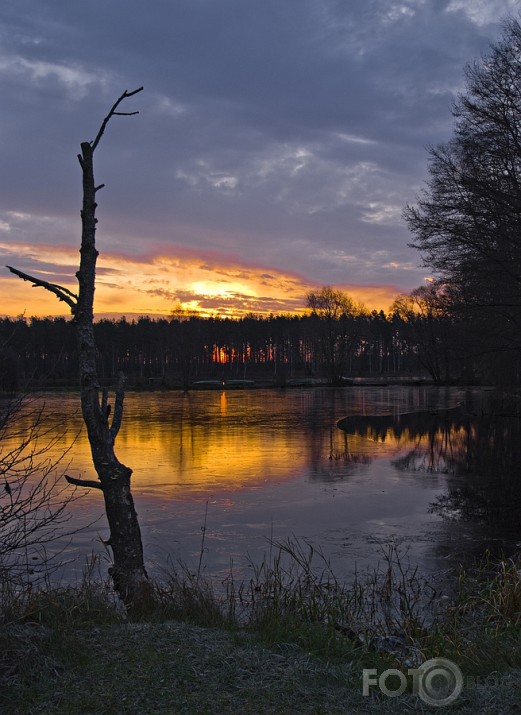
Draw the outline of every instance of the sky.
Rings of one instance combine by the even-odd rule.
[[[125,91],[145,87],[120,108],[140,114],[112,119],[95,153],[95,182],[106,186],[98,192],[96,316],[166,316],[178,309],[223,316],[297,312],[305,306],[307,292],[328,285],[344,291],[371,309],[387,310],[396,296],[422,285],[429,277],[401,215],[406,204],[413,204],[428,178],[428,148],[447,141],[453,132],[452,104],[464,87],[464,66],[488,51],[508,17],[519,17],[520,0],[133,0],[2,0],[0,7],[0,315],[64,315],[64,306],[51,294],[10,275],[7,265],[75,291],[80,236],[81,172],[77,158],[81,142],[93,140],[112,104]]]

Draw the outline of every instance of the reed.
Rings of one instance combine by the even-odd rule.
[[[99,561],[91,558],[77,587],[53,587],[48,583],[34,589],[0,589],[0,685],[21,708],[19,692],[36,699],[34,673],[42,673],[36,687],[65,668],[81,669],[92,662],[91,642],[115,637],[123,644],[126,633],[137,652],[130,657],[152,671],[155,660],[152,628],[172,629],[175,622],[226,634],[227,648],[234,638],[241,648],[268,648],[275,658],[288,658],[288,653],[303,654],[324,672],[336,673],[335,678],[351,678],[351,687],[360,689],[356,674],[366,667],[407,669],[438,655],[456,662],[467,676],[521,668],[521,560],[512,557],[493,561],[489,556],[471,568],[461,570],[455,594],[444,599],[408,562],[407,555],[395,546],[383,547],[380,565],[372,571],[357,573],[349,585],[339,580],[325,555],[310,543],[293,538],[283,542],[271,542],[267,559],[252,567],[252,578],[238,581],[231,570],[224,583],[214,583],[205,577],[201,561],[195,570],[179,564],[154,584],[152,599],[146,612],[131,617],[141,623],[132,623],[117,601],[108,583],[99,577]],[[146,629],[147,649],[141,653],[137,644],[141,627]],[[196,630],[197,638],[209,638],[207,630]],[[101,670],[105,656],[100,649],[97,655]],[[163,631],[154,631],[160,646]]]

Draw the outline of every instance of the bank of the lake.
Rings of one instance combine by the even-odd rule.
[[[344,715],[348,713],[385,713],[400,715],[405,712],[441,712],[439,707],[431,708],[416,695],[406,692],[396,697],[388,697],[373,686],[368,697],[363,696],[362,669],[374,668],[380,675],[390,664],[353,653],[342,662],[329,662],[291,643],[268,647],[259,643],[253,634],[212,629],[183,623],[170,622],[159,624],[104,625],[57,634],[40,626],[19,626],[9,640],[10,648],[24,648],[22,672],[12,677],[10,686],[4,682],[0,691],[0,707],[4,715],[90,715],[101,713],[116,715],[154,715],[161,713],[172,715],[243,715]],[[463,715],[505,715],[518,713],[521,694],[521,671],[519,667],[502,672],[494,671],[482,677],[465,676],[465,687],[450,710]]]
[[[486,560],[459,574],[459,588],[452,599],[442,600],[416,573],[405,574],[398,560],[390,559],[387,569],[350,587],[338,582],[332,573],[314,575],[303,547],[295,543],[284,563],[275,555],[270,567],[258,572],[253,580],[228,589],[226,597],[215,592],[199,574],[171,573],[169,581],[154,585],[153,598],[126,614],[107,582],[92,580],[93,571],[87,571],[80,587],[9,590],[4,586],[0,606],[0,706],[5,714],[45,715],[180,713],[221,713],[312,714],[429,712],[449,703],[460,713],[502,714],[519,712],[521,678],[521,557],[496,561]]]

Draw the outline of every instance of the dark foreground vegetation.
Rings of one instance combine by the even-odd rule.
[[[129,620],[109,585],[93,578],[94,564],[86,569],[83,583],[77,587],[35,589],[16,593],[4,587],[2,594],[0,638],[0,705],[2,713],[64,713],[267,713],[376,713],[431,712],[431,708],[414,692],[408,670],[438,656],[455,662],[463,673],[463,689],[450,708],[457,713],[518,713],[521,690],[521,561],[512,558],[495,563],[485,560],[475,568],[461,573],[455,595],[445,598],[408,566],[394,548],[383,554],[384,567],[380,572],[359,577],[351,587],[337,582],[328,564],[306,544],[291,541],[274,547],[272,561],[259,567],[249,583],[234,583],[232,574],[226,583],[213,586],[187,568],[179,568],[154,587],[154,598],[147,609]],[[375,668],[378,675],[390,668],[399,669],[408,679],[407,690],[393,699],[372,686],[369,696],[363,696],[363,668]],[[392,691],[400,685],[393,675],[386,684]]]

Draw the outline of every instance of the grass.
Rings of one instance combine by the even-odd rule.
[[[156,584],[154,606],[136,622],[129,622],[107,583],[95,578],[95,564],[90,564],[79,587],[9,591],[2,594],[0,636],[0,712],[5,713],[236,713],[369,713],[436,712],[409,690],[399,697],[388,698],[373,687],[369,698],[362,695],[362,668],[375,668],[378,674],[391,667],[404,671],[430,658],[443,657],[458,663],[465,677],[465,689],[452,707],[457,713],[512,713],[521,711],[521,563],[513,558],[494,563],[488,558],[474,568],[461,572],[456,595],[440,610],[437,594],[393,547],[383,552],[383,568],[373,574],[359,575],[350,587],[338,582],[327,560],[309,544],[292,540],[273,546],[269,560],[256,567],[250,582],[236,583],[231,573],[224,590],[218,590],[196,573],[181,567],[171,571],[161,584]]]

